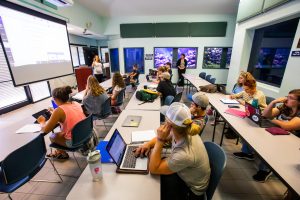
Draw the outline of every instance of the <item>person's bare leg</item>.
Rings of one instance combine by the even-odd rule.
[[[62,146],[66,147],[66,140],[64,136],[64,133],[60,132],[58,133],[53,133],[50,137],[50,141],[53,143],[55,143]],[[60,153],[66,155],[68,155],[65,151],[61,150],[59,150],[57,149],[55,153],[55,154]]]

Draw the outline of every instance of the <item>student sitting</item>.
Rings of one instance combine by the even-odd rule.
[[[165,65],[166,71],[167,72],[169,73],[171,77],[170,80],[171,81],[172,81],[172,77],[173,75],[171,67],[171,63],[169,62],[168,61]]]
[[[160,75],[161,76],[161,80],[158,85],[157,90],[158,91],[160,96],[162,96],[162,101],[164,102],[167,96],[174,96],[175,98],[176,92],[176,91],[174,87],[170,80],[170,74],[167,72],[165,72]]]
[[[104,88],[102,87],[94,76],[90,75],[88,78],[85,92],[82,103],[87,112],[88,116],[90,114],[101,116],[102,112],[102,105],[108,98],[108,96]]]
[[[162,76],[161,78],[162,73],[167,72],[166,67],[164,66],[160,66],[157,71],[157,73],[156,80],[152,82],[159,84],[160,80],[161,82]]]
[[[117,73],[114,73],[112,80],[112,94],[110,94],[111,98],[111,105],[116,105],[117,101],[117,97],[121,90],[125,88],[125,83],[123,78],[119,72],[115,72]]]
[[[139,65],[135,64],[133,66],[133,71],[129,74],[130,82],[133,88],[134,87],[135,87],[138,82],[140,72],[138,70],[138,66]]]
[[[253,78],[249,78],[244,82],[243,87],[244,91],[241,92],[237,94],[230,95],[231,100],[232,99],[236,99],[243,105],[245,105],[245,102],[252,104],[253,100],[256,99],[258,104],[257,106],[261,107],[262,109],[266,107],[266,98],[262,91],[256,89],[256,80]]]
[[[161,194],[162,200],[167,199],[186,199],[188,196],[190,200],[199,199],[204,199],[204,194],[208,186],[210,177],[210,167],[208,155],[201,139],[198,135],[200,131],[200,127],[192,122],[190,109],[185,105],[176,101],[166,109],[162,109],[162,113],[166,115],[166,123],[160,126],[157,130],[157,137],[139,147],[135,151],[135,156],[141,156],[148,155],[151,149],[152,149],[149,161],[149,169],[152,174],[168,175],[170,176],[161,176]],[[168,158],[162,158],[161,154],[163,147],[166,142],[172,142],[172,148],[171,153]]]
[[[70,85],[65,87],[55,88],[52,92],[52,96],[55,102],[58,106],[53,112],[48,122],[42,115],[36,120],[42,125],[42,131],[46,134],[54,129],[58,123],[61,125],[61,132],[53,133],[50,137],[50,141],[59,145],[67,147],[72,147],[72,137],[71,130],[77,123],[85,118],[85,116],[80,104],[76,102],[69,102],[69,96],[72,92]],[[53,153],[46,156],[53,157],[59,159],[68,159],[69,157],[65,151],[57,150]]]
[[[192,102],[190,106],[190,110],[192,117],[193,121],[201,127],[201,131],[204,126],[206,122],[205,123],[206,111],[207,107],[209,104],[209,100],[207,96],[199,92],[196,92],[192,97]]]
[[[300,89],[296,89],[291,91],[290,91],[287,97],[282,97],[272,101],[263,112],[262,115],[263,116],[270,119],[274,119],[271,122],[277,125],[286,130],[291,132],[297,136],[300,137]],[[261,162],[259,166],[259,170],[253,177],[254,180],[260,182],[265,182],[272,173],[270,169],[262,162]],[[276,106],[276,104],[280,104],[281,105]]]

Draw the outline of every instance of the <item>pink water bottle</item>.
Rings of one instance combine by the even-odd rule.
[[[89,153],[87,157],[87,159],[91,172],[93,179],[93,181],[99,181],[101,180],[103,176],[102,173],[101,156],[99,149]]]

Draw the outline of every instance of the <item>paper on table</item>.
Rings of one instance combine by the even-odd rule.
[[[17,134],[24,133],[32,133],[41,131],[41,127],[40,124],[28,124],[22,127],[16,131]]]
[[[82,100],[83,100],[84,93],[82,92],[80,92],[78,93],[72,97],[73,99]]]
[[[234,99],[223,98],[219,100],[225,104],[239,104],[239,102],[238,101]]]
[[[146,130],[144,131],[133,131],[131,136],[132,142],[133,143],[139,143],[149,141],[155,137],[156,137],[156,134],[154,130]]]

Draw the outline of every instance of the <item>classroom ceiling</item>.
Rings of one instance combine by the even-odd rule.
[[[132,16],[144,16],[167,15],[173,15],[214,14],[236,14],[238,9],[239,0],[149,0],[97,0],[75,0],[75,3],[79,3],[89,9],[95,12],[101,16],[111,17]]]

